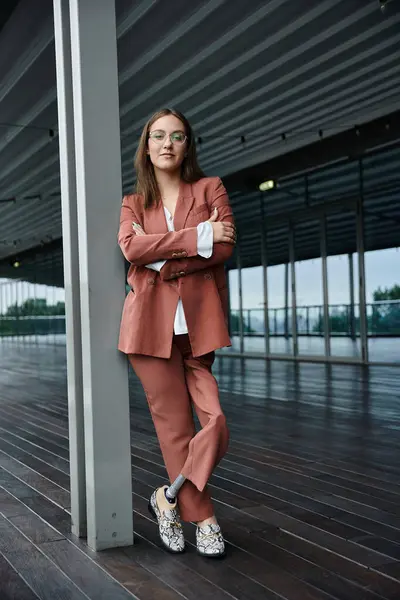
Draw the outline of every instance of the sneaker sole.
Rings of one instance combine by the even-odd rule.
[[[198,550],[197,549],[197,554],[205,558],[218,559],[222,559],[226,557],[226,551],[216,554],[210,554],[204,553]]]
[[[185,552],[185,547],[181,550],[174,550],[169,547],[159,535],[159,538],[163,546],[169,553],[174,554],[181,554]],[[156,520],[157,524],[158,522],[157,516],[152,506],[150,500],[148,504],[148,509],[150,514]]]

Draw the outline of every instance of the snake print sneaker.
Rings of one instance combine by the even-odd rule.
[[[156,489],[152,494],[148,506],[149,512],[158,521],[160,539],[164,547],[171,553],[182,553],[185,549],[185,543],[182,528],[176,508],[176,503],[171,505],[171,509],[161,510],[158,505],[156,495],[158,490]],[[169,486],[164,486],[163,489],[167,488]]]
[[[225,545],[220,526],[216,524],[210,524],[202,527],[197,526],[196,531],[197,550],[200,555],[212,558],[220,558],[225,556]]]

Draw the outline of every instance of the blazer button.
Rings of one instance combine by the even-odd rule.
[[[187,252],[186,251],[182,251],[181,255],[183,256],[181,257],[187,257]]]
[[[178,273],[178,276],[184,276],[186,274],[185,271],[182,271]]]
[[[172,253],[172,258],[177,258],[179,255],[179,253],[175,252]]]
[[[211,278],[212,280],[212,277],[210,273],[206,273],[205,275],[204,273],[204,279],[210,280]]]
[[[154,279],[150,278],[149,277],[147,281],[149,285],[154,285],[155,281]]]

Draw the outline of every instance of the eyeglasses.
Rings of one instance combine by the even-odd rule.
[[[187,136],[183,132],[179,131],[175,131],[168,135],[169,139],[170,139],[171,143],[175,143],[179,145],[183,145],[187,139]],[[166,132],[162,130],[156,130],[149,133],[149,138],[151,138],[155,143],[159,144],[163,144],[167,136]]]

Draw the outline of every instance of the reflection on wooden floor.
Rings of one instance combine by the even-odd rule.
[[[221,386],[221,398],[231,429],[231,448],[210,482],[220,523],[228,543],[228,557],[222,562],[207,561],[194,553],[194,525],[184,527],[190,546],[185,556],[170,556],[159,545],[155,523],[149,518],[146,506],[151,490],[166,478],[144,396],[133,376],[131,383],[135,546],[95,554],[69,533],[69,491],[65,348],[0,341],[0,599],[113,599],[170,600],[177,599],[306,600],[329,599],[345,600],[400,599],[400,369],[298,364],[278,362],[267,365],[261,360],[216,359],[215,372]]]

